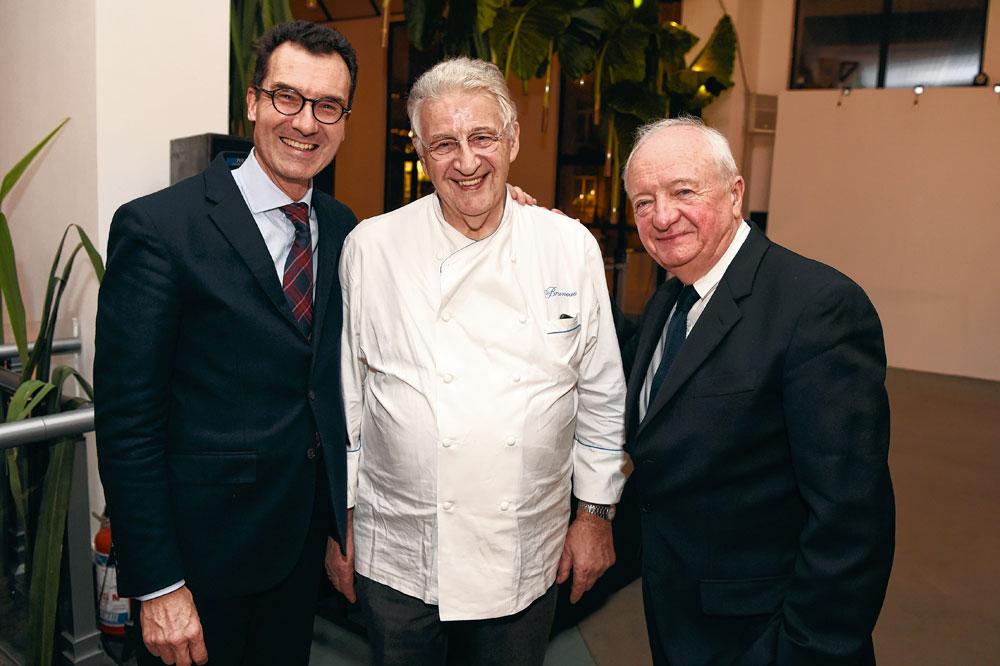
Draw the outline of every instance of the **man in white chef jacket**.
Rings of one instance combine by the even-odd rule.
[[[519,152],[516,111],[503,78],[495,65],[463,57],[439,63],[416,82],[407,101],[416,150],[437,191],[398,210],[361,222],[346,240],[340,267],[344,300],[343,377],[349,436],[347,493],[354,533],[345,558],[334,543],[328,550],[327,569],[335,585],[353,602],[357,588],[377,664],[493,664],[542,665],[555,607],[555,583],[572,580],[571,601],[576,601],[614,561],[611,521],[626,478],[623,445],[624,380],[600,250],[592,235],[578,222],[540,208],[514,205],[505,188],[509,165]],[[580,501],[570,524],[570,492]]]

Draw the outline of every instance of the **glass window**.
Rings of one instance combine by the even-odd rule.
[[[791,79],[791,88],[884,87],[910,87],[914,85],[971,85],[981,69],[986,20],[986,0],[798,0],[797,9],[795,49]]]

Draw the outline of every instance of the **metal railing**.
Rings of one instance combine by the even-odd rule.
[[[93,579],[86,450],[84,434],[94,429],[94,411],[91,405],[72,411],[26,419],[15,423],[0,424],[0,451],[17,446],[37,444],[59,438],[77,437],[67,513],[66,535],[68,582],[70,601],[69,625],[61,633],[60,649],[63,663],[90,666],[104,665],[112,663],[103,651],[95,617],[95,593]],[[79,337],[53,340],[53,353],[78,353],[82,347]],[[14,358],[19,354],[14,345],[0,345],[0,359]]]

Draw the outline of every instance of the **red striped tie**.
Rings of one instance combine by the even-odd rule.
[[[297,202],[280,207],[282,211],[293,224],[295,233],[294,239],[285,264],[283,279],[283,291],[298,325],[306,337],[310,337],[312,325],[312,295],[313,287],[312,252],[308,204]]]

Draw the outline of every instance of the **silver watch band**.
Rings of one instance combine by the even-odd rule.
[[[612,521],[614,518],[616,513],[616,509],[615,505],[597,504],[588,502],[580,501],[578,505],[578,509],[586,512],[608,521]]]

